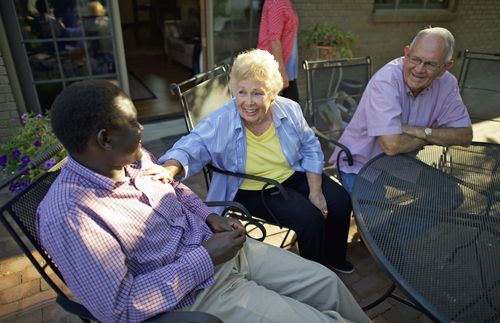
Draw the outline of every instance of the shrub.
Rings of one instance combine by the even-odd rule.
[[[15,130],[16,132],[12,137],[9,142],[0,146],[0,178],[7,178],[13,175],[17,172],[26,169],[25,173],[10,184],[9,190],[15,193],[23,190],[33,181],[39,177],[58,162],[65,157],[66,154],[64,150],[60,152],[44,163],[32,169],[28,169],[29,162],[38,154],[59,142],[53,133],[50,126],[50,119],[48,115],[44,116],[40,114],[35,115],[31,114],[23,114],[21,118],[24,127]]]

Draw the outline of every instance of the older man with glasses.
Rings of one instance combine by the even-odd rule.
[[[341,143],[347,146],[352,153],[354,164],[349,166],[344,154],[340,155],[340,168],[344,187],[351,192],[357,174],[364,164],[377,155],[383,152],[389,156],[413,151],[430,144],[443,146],[456,145],[468,146],[472,139],[471,121],[460,94],[456,78],[448,71],[453,65],[454,36],[446,29],[438,27],[422,29],[404,50],[404,56],[396,59],[383,66],[371,79],[366,88],[356,112],[340,139]],[[339,152],[337,148],[328,161],[334,165]]]

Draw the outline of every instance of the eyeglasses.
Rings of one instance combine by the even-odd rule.
[[[409,59],[412,65],[419,65],[423,63],[425,69],[430,72],[435,72],[439,70],[445,63],[441,64],[435,63],[437,62],[433,62],[425,61],[427,62],[421,61],[423,60],[418,57],[413,55],[409,55]]]

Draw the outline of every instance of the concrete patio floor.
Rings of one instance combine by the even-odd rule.
[[[360,241],[354,221],[352,219],[349,237],[348,258],[355,266],[355,273],[348,275],[340,274],[339,276],[349,288],[362,307],[384,293],[391,284],[390,280],[370,255],[364,244]],[[432,322],[425,315],[393,299],[389,298],[366,313],[375,323],[415,323]],[[21,313],[0,321],[7,323],[46,322],[81,322],[78,318],[65,312],[54,302],[39,304],[34,304],[32,311]],[[185,130],[183,120],[172,120],[160,123],[146,125],[143,141],[144,146],[149,149],[157,156],[165,149],[164,133],[168,133],[168,137],[178,135]],[[474,124],[474,140],[500,143],[500,119]],[[197,175],[187,180],[186,184],[204,199],[206,192],[205,184],[202,175]],[[280,233],[278,229],[274,228],[273,238],[267,242],[275,244],[280,240]],[[403,296],[401,292],[396,289],[396,294]],[[295,251],[292,245],[291,251]]]

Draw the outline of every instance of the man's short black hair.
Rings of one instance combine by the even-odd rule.
[[[69,153],[75,153],[82,152],[85,148],[91,136],[101,129],[108,129],[113,126],[113,118],[117,110],[115,106],[117,97],[128,97],[120,88],[109,81],[105,80],[87,80],[74,83],[63,90],[56,98],[51,109],[51,122],[54,133]]]

